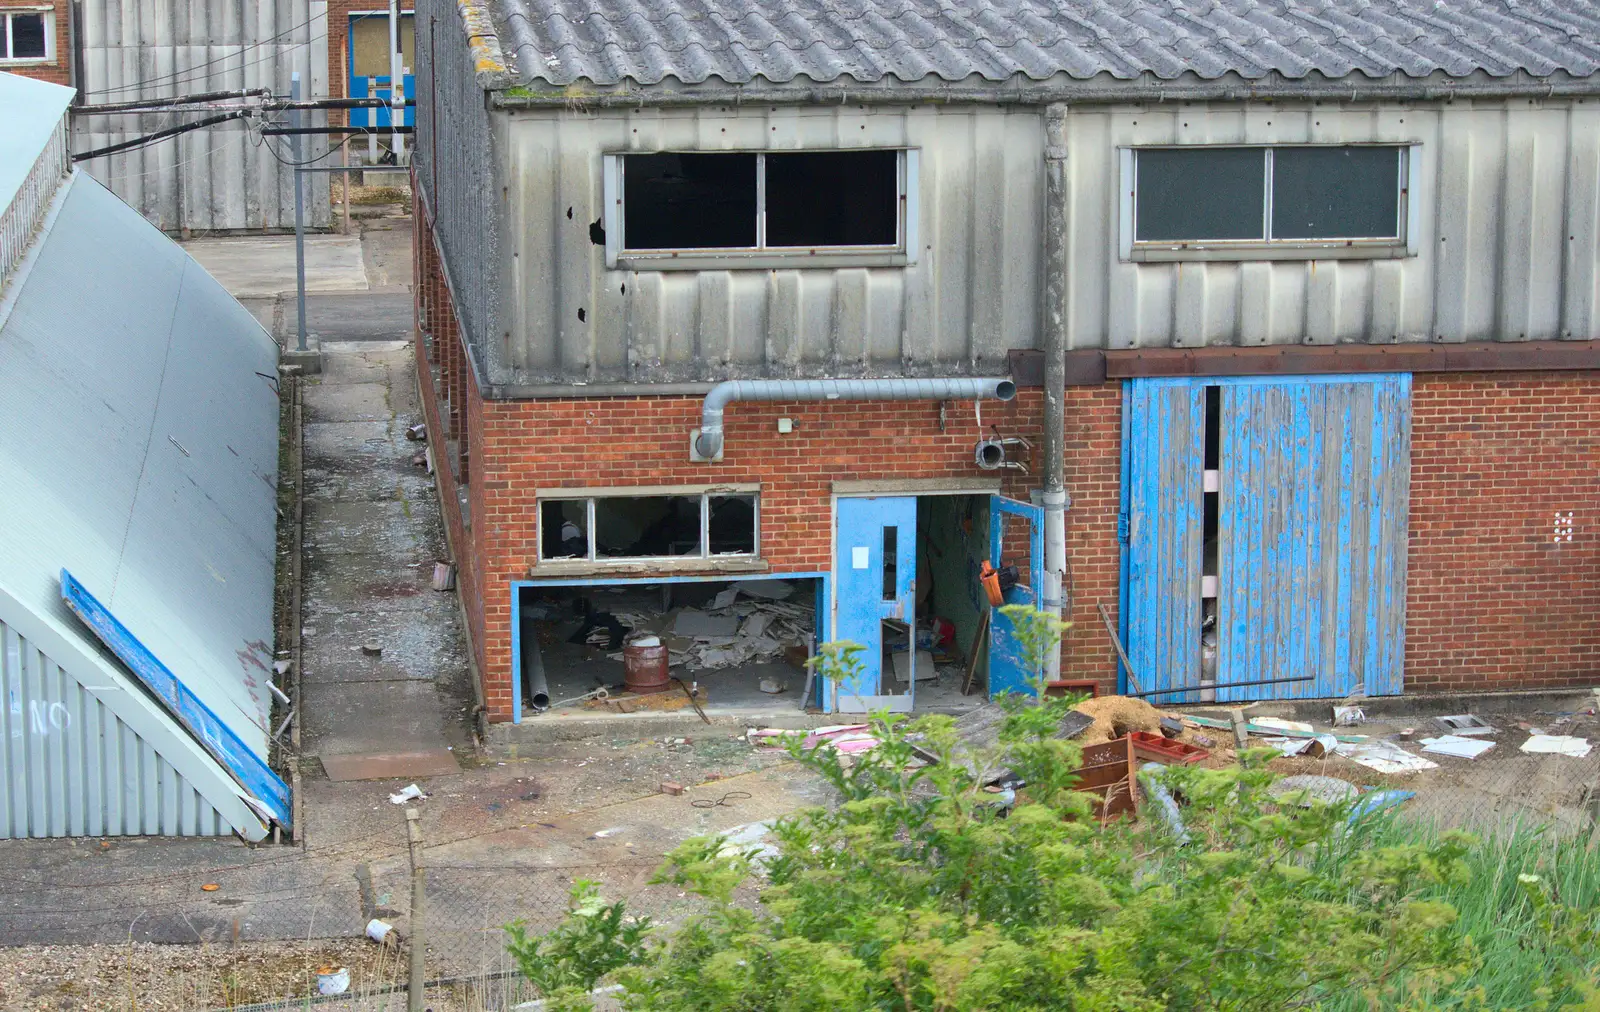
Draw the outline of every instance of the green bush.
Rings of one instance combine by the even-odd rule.
[[[1533,881],[1520,883],[1523,899],[1548,928],[1539,939],[1562,959],[1544,961],[1551,978],[1525,981],[1521,1004],[1490,1006],[1486,993],[1463,985],[1484,966],[1482,941],[1458,930],[1458,910],[1449,900],[1469,883],[1473,841],[1459,832],[1406,840],[1352,826],[1349,806],[1277,807],[1268,797],[1270,749],[1244,753],[1236,768],[1170,770],[1161,779],[1187,802],[1181,836],[1155,818],[1099,828],[1090,796],[1071,790],[1081,749],[1053,736],[1072,699],[1011,699],[994,749],[967,749],[948,717],[874,717],[881,746],[846,762],[831,749],[789,751],[838,789],[838,807],[803,811],[776,824],[777,855],[761,860],[716,838],[692,839],[671,853],[657,877],[703,897],[710,909],[642,946],[601,947],[627,957],[584,962],[582,936],[565,926],[537,951],[560,964],[565,955],[599,973],[529,978],[567,982],[563,1008],[585,1007],[573,989],[614,971],[628,1010],[804,1012],[831,1010],[1065,1010],[1135,1012],[1318,1008],[1588,1008],[1595,926]],[[986,790],[973,770],[1009,768],[1028,783],[1014,807]],[[822,655],[824,673],[836,678],[856,654],[832,644]],[[761,887],[759,912],[734,901],[737,886],[752,881]]]

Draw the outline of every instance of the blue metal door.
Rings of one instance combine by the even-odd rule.
[[[914,631],[914,592],[916,561],[916,501],[914,497],[848,498],[837,499],[836,538],[836,639],[862,644],[862,668],[857,678],[839,686],[835,709],[853,713],[884,709],[909,712],[913,705],[915,678],[910,679],[903,695],[884,691],[882,622],[895,619]],[[914,660],[914,635],[909,638]]]
[[[1205,403],[1204,383],[1188,379],[1142,379],[1129,382],[1125,389],[1126,441],[1126,598],[1124,636],[1135,679],[1144,691],[1197,684],[1201,673],[1201,602]],[[1155,697],[1158,702],[1188,701],[1198,698],[1191,693]]]
[[[990,498],[990,562],[997,570],[1005,565],[1018,565],[1021,580],[1005,594],[1005,604],[1036,604],[1043,581],[1043,508],[995,495]],[[990,613],[990,639],[988,655],[988,691],[991,698],[1002,692],[1033,693],[1034,672],[1016,635],[1014,624],[995,606]]]
[[[388,60],[388,13],[384,12],[352,13],[349,17],[349,30],[346,35],[346,59],[350,98],[380,98],[387,103],[392,102],[392,70]],[[349,109],[349,125],[354,127],[387,128],[394,126],[392,107]],[[401,37],[402,63],[410,63],[414,58],[410,53],[414,36],[414,12],[403,10],[398,28]],[[369,50],[366,58],[358,54],[358,36],[368,25],[383,35],[381,52],[375,55]],[[413,73],[405,73],[402,81],[403,97],[409,101],[415,101],[415,77]],[[401,126],[415,126],[414,106],[409,105],[404,108]]]
[[[1222,387],[1218,555],[1218,682],[1310,675],[1310,682],[1217,691],[1220,699],[1343,697],[1359,687],[1372,696],[1402,692],[1409,499],[1410,375],[1402,374],[1233,380]]]
[[[1194,687],[1195,692],[1158,696],[1161,702],[1193,702],[1210,696],[1201,692],[1202,579],[1208,558],[1215,558],[1216,684],[1308,676],[1308,681],[1214,690],[1217,700],[1340,697],[1358,688],[1374,696],[1402,691],[1409,470],[1410,376],[1385,374],[1362,376],[1149,379],[1131,380],[1125,391],[1125,634],[1134,672],[1143,689]],[[1208,386],[1215,390],[1214,548],[1204,529],[1206,486],[1206,403]]]

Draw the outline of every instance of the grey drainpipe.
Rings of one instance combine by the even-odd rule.
[[[1043,493],[1045,555],[1040,607],[1063,618],[1063,585],[1066,566],[1065,514],[1069,504],[1064,482],[1064,402],[1066,355],[1067,267],[1067,106],[1056,102],[1045,110],[1045,182],[1043,312],[1042,336],[1045,378]],[[1049,658],[1047,673],[1051,680],[1059,679],[1061,657],[1058,649]]]
[[[1016,387],[1010,378],[988,378],[862,379],[836,380],[746,380],[725,381],[714,386],[704,399],[700,431],[694,443],[695,459],[713,461],[721,451],[724,443],[723,417],[725,406],[734,401],[913,400],[974,400],[990,398],[1006,401],[1015,397]]]

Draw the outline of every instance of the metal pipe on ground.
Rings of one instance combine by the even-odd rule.
[[[1189,686],[1141,691],[1123,694],[1129,698],[1139,698],[1151,696],[1201,691],[1205,690],[1304,682],[1313,680],[1314,676],[1296,676],[1290,677],[1230,682],[1218,682],[1200,686]]]
[[[524,615],[520,621],[520,643],[522,655],[521,664],[524,683],[529,701],[536,711],[550,708],[549,688],[537,635],[537,627],[534,620]]]
[[[957,378],[814,380],[736,380],[717,383],[704,398],[700,431],[693,444],[698,459],[712,461],[721,453],[724,443],[723,415],[727,404],[737,401],[808,401],[947,400],[1014,399],[1016,384],[1006,377]]]

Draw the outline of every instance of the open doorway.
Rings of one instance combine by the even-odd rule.
[[[823,579],[818,577],[590,581],[519,585],[516,589],[518,682],[525,714],[543,710],[535,704],[537,672],[543,676],[542,704],[569,711],[624,712],[674,710],[691,706],[684,685],[707,712],[801,707],[821,698],[813,685],[810,700],[805,699],[807,664],[820,635],[817,604]],[[651,637],[666,648],[670,682],[657,699],[633,700],[625,688],[624,647],[635,637]],[[603,688],[610,701],[583,698]]]

